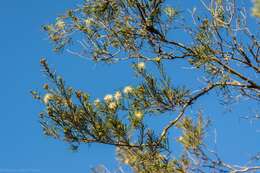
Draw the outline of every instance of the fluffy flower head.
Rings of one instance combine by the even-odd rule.
[[[48,93],[44,96],[43,100],[45,104],[48,104],[51,99],[53,99],[53,95],[49,93]]]
[[[111,102],[113,100],[113,96],[110,94],[109,94],[105,96],[104,99],[105,102]]]
[[[140,111],[136,111],[134,115],[135,115],[136,118],[141,119],[143,117],[143,113]]]
[[[114,102],[110,102],[112,103],[109,103],[108,108],[112,110],[115,110],[117,106],[118,105]]]
[[[121,99],[122,95],[118,90],[114,95],[115,100],[118,101]]]
[[[145,68],[145,63],[143,62],[141,62],[137,64],[137,69],[140,70],[144,70]]]
[[[100,100],[99,99],[95,99],[94,101],[94,105],[97,106],[100,104]]]
[[[59,29],[64,29],[65,25],[66,25],[64,21],[62,20],[58,20],[56,23],[56,27]]]
[[[84,22],[87,27],[91,26],[91,25],[93,21],[93,19],[91,18],[89,18],[84,21]]]
[[[164,10],[166,14],[168,17],[172,17],[176,15],[176,12],[174,8],[170,7],[166,7]]]
[[[181,142],[182,142],[184,138],[181,136],[177,139]]]
[[[133,90],[134,89],[130,86],[126,86],[123,91],[125,94],[128,94],[132,92]]]

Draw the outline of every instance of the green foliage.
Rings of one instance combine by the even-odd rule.
[[[73,54],[89,58],[95,62],[115,63],[122,60],[129,60],[134,71],[138,82],[132,86],[127,86],[121,91],[116,91],[112,94],[108,94],[101,100],[93,98],[91,94],[66,85],[64,80],[51,69],[45,59],[41,60],[41,64],[47,77],[52,81],[44,86],[44,94],[39,94],[35,91],[32,92],[33,98],[42,102],[46,108],[39,117],[45,134],[69,143],[72,150],[77,150],[80,144],[87,143],[99,143],[115,146],[118,160],[132,168],[133,172],[144,173],[149,173],[224,172],[246,172],[260,169],[256,167],[239,167],[228,164],[221,160],[216,154],[212,155],[206,145],[205,138],[208,123],[204,115],[198,111],[188,114],[188,110],[196,110],[192,106],[202,97],[214,90],[231,100],[242,96],[255,103],[259,103],[260,99],[259,69],[260,65],[259,54],[260,46],[258,32],[250,31],[245,13],[230,0],[212,0],[207,4],[201,0],[204,11],[197,12],[194,8],[191,18],[176,8],[167,5],[167,0],[86,0],[75,9],[69,9],[63,16],[59,16],[54,23],[43,26],[54,46],[54,51],[68,50],[75,41],[84,49]],[[166,66],[170,66],[177,59],[183,62],[200,75],[201,85],[188,86],[184,78],[182,85],[176,85],[171,79],[171,71],[166,70]],[[166,117],[166,113],[170,115],[171,120],[161,129],[154,129],[146,119],[151,118],[157,119]],[[173,143],[184,149],[178,154],[170,150]],[[177,138],[172,138],[168,135],[173,128],[181,136]],[[258,0],[253,8],[253,14],[258,17]],[[177,34],[186,39],[173,39],[170,34]],[[227,100],[220,97],[222,103]]]
[[[189,163],[188,159],[183,156],[178,160],[179,159],[174,159],[170,160],[165,156],[151,149],[143,149],[141,150],[129,148],[122,147],[124,148],[117,148],[117,156],[119,160],[123,163],[130,165],[133,168],[134,172],[138,172],[143,173],[151,172],[168,173],[173,172],[180,173],[184,173],[188,170],[189,164]]]
[[[178,140],[182,143],[186,150],[190,150],[190,149],[194,150],[198,149],[203,142],[204,129],[204,125],[203,120],[201,115],[199,115],[197,124],[193,124],[193,120],[189,117],[182,118],[184,119],[176,125],[177,127],[181,129],[183,134]]]

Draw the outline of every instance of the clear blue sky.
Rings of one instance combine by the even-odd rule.
[[[111,66],[107,65],[95,65],[89,61],[73,57],[67,54],[56,54],[52,52],[51,47],[46,36],[41,29],[41,25],[49,22],[54,21],[55,17],[64,12],[68,7],[72,7],[80,1],[54,0],[37,1],[35,0],[3,0],[0,7],[0,17],[1,21],[0,30],[0,55],[1,59],[0,68],[0,75],[1,79],[0,86],[1,93],[0,98],[0,170],[9,169],[17,172],[22,169],[36,169],[44,173],[56,173],[58,172],[69,173],[73,172],[82,173],[90,172],[90,168],[99,164],[103,164],[112,169],[116,167],[117,163],[114,157],[114,148],[101,145],[81,146],[79,152],[73,153],[68,150],[68,145],[60,141],[54,140],[43,135],[38,120],[38,114],[43,108],[38,102],[34,101],[29,93],[30,90],[35,89],[40,90],[45,78],[40,70],[39,63],[40,57],[46,56],[51,66],[56,68],[58,72],[64,76],[68,84],[80,89],[94,93],[98,98],[105,94],[114,92],[114,88],[119,89],[126,85],[135,83],[135,78],[132,77],[132,71],[123,63]],[[234,163],[245,163],[243,158],[247,158],[254,152],[258,151],[260,144],[260,133],[255,133],[256,125],[250,125],[248,122],[240,121],[238,117],[245,111],[254,107],[246,103],[243,107],[239,106],[235,106],[235,112],[224,114],[222,107],[217,100],[210,101],[206,98],[200,100],[199,105],[205,109],[205,113],[217,121],[215,126],[218,132],[217,140],[218,144],[218,151],[223,158]],[[176,76],[184,75],[180,78],[174,78],[181,83],[181,79],[188,80],[192,73],[188,71],[184,74],[179,71],[183,69],[175,69],[174,72]],[[207,111],[204,105],[208,106]]]

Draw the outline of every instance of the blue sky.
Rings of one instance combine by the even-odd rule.
[[[41,86],[45,82],[45,78],[40,70],[39,61],[42,56],[46,57],[52,67],[55,67],[58,72],[63,75],[68,83],[76,88],[95,93],[95,97],[101,97],[105,94],[114,92],[115,89],[120,89],[126,85],[135,83],[135,79],[132,75],[132,70],[124,63],[120,63],[112,66],[101,64],[96,65],[88,61],[65,54],[57,54],[53,52],[45,34],[41,31],[41,25],[54,21],[55,17],[63,13],[66,9],[75,5],[75,1],[57,0],[47,0],[43,1],[27,0],[8,0],[1,2],[0,11],[1,20],[0,35],[1,36],[0,45],[1,54],[0,73],[1,80],[0,87],[1,92],[0,99],[0,106],[1,110],[0,117],[0,173],[5,169],[9,169],[17,172],[23,169],[28,170],[35,169],[45,173],[52,173],[61,172],[65,173],[76,172],[78,173],[89,172],[90,168],[99,164],[103,164],[112,169],[116,167],[117,163],[114,157],[114,148],[102,145],[81,146],[79,152],[73,153],[68,150],[68,145],[60,141],[54,140],[43,135],[38,120],[38,114],[43,108],[39,103],[33,100],[29,92],[33,89],[41,90]],[[199,106],[207,104],[208,108],[205,108],[205,113],[217,121],[215,127],[218,131],[218,150],[222,157],[229,161],[236,163],[244,163],[242,156],[247,158],[254,152],[258,151],[260,143],[259,139],[260,133],[255,133],[256,129],[255,125],[251,125],[247,122],[239,121],[238,115],[254,107],[245,103],[243,107],[234,105],[235,109],[233,113],[224,113],[221,105],[219,105],[217,100],[208,100],[207,98],[200,99]],[[193,74],[188,71],[181,77],[187,79]],[[180,77],[181,69],[176,69],[173,73]]]

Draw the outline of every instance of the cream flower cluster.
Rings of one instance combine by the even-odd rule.
[[[45,94],[45,95],[43,99],[43,102],[46,104],[48,104],[51,99],[53,99],[53,95],[49,93]]]
[[[117,91],[114,95],[115,100],[118,101],[122,98],[122,96],[121,92]]]
[[[117,106],[116,102],[110,102],[108,106],[109,109],[114,110],[115,110]]]
[[[58,20],[55,25],[57,25],[55,26],[59,29],[64,29],[65,25],[66,25],[64,21],[62,20]]]
[[[104,97],[104,101],[108,104],[108,108],[111,110],[115,110],[117,107],[118,106],[117,103],[120,99],[121,99],[121,94],[118,90],[114,95],[114,98],[113,95],[109,94]],[[112,100],[116,100],[114,101]],[[117,101],[116,103],[115,101],[116,101]]]
[[[84,21],[84,22],[87,27],[91,26],[92,22],[93,24],[93,19],[91,18],[89,18]]]
[[[134,114],[135,117],[139,119],[141,119],[143,116],[143,112],[139,111],[136,111]]]
[[[175,12],[174,8],[170,7],[166,7],[164,10],[167,16],[168,15],[170,17],[172,17],[176,15],[176,10]]]
[[[108,94],[104,97],[104,101],[107,102],[107,103],[112,101],[113,99],[113,95],[109,94]]]
[[[143,62],[141,62],[137,64],[137,69],[141,71],[145,69],[145,63]]]
[[[97,106],[101,105],[100,104],[100,100],[99,99],[95,99],[94,101],[94,105]]]
[[[130,94],[133,90],[134,89],[130,86],[126,86],[123,91],[125,95],[126,94]]]
[[[177,139],[181,142],[182,142],[184,138],[181,136]]]
[[[117,91],[113,94],[115,95],[109,94],[105,95],[104,97],[104,101],[110,110],[114,110],[118,107],[118,103],[119,105],[121,98],[122,100],[122,93],[119,91]],[[133,92],[133,88],[131,86],[127,86],[123,89],[123,93],[126,94],[131,94],[129,93]],[[93,101],[95,106],[99,106],[100,105],[100,101],[101,100],[97,99]]]

